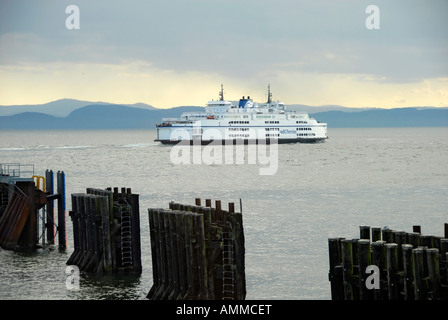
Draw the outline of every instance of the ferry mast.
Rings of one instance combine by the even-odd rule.
[[[269,105],[272,101],[271,102],[272,93],[270,91],[270,83],[268,86],[268,98],[267,102]]]
[[[220,101],[224,101],[224,95],[223,88],[223,84],[221,84],[221,89],[219,93],[219,99]]]

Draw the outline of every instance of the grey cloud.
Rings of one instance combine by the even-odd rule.
[[[180,71],[196,71],[220,73],[224,75],[240,75],[249,76],[262,72],[275,72],[277,68],[290,69],[298,72],[371,74],[378,78],[393,82],[415,81],[427,77],[447,77],[448,65],[446,59],[448,48],[446,33],[448,21],[445,16],[448,8],[447,2],[442,0],[418,1],[374,1],[380,9],[381,30],[366,30],[364,23],[367,16],[364,11],[371,1],[297,1],[287,0],[277,1],[243,0],[209,1],[203,0],[137,1],[77,1],[81,14],[81,30],[65,30],[65,6],[72,3],[67,1],[0,2],[0,35],[3,39],[0,57],[0,64],[22,61],[48,62],[53,60],[73,62],[112,63],[118,64],[124,61],[144,60],[159,68]],[[16,34],[16,42],[6,43],[4,38]]]

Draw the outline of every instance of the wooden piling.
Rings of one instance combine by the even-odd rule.
[[[374,242],[381,240],[382,240],[381,233],[381,228],[379,227],[372,227],[371,230],[372,234],[372,238],[371,241]]]
[[[439,300],[440,298],[441,290],[439,262],[439,250],[435,248],[430,248],[426,250],[427,254],[427,259],[429,283],[430,297],[431,300]]]
[[[387,291],[383,289],[388,283],[383,279],[387,279],[386,258],[386,250],[385,246],[386,242],[381,240],[375,241],[377,242],[372,242],[371,246],[372,254],[371,252],[372,258],[372,264],[377,266],[380,272],[379,276],[380,282],[380,289],[373,289],[373,296],[374,300],[383,300],[388,298],[384,293],[385,291],[387,294]]]
[[[85,194],[71,194],[72,204],[70,215],[73,225],[74,251],[67,261],[69,265],[76,265],[83,271],[97,273],[128,273],[141,274],[141,258],[138,195],[132,194],[130,189],[121,188],[121,193],[118,193],[119,188],[114,188],[115,194],[110,190],[87,188]]]
[[[414,281],[414,295],[416,300],[423,300],[427,298],[427,286],[424,280],[425,276],[424,269],[424,253],[427,248],[419,247],[420,248],[413,249],[412,252]]]
[[[341,241],[342,254],[343,278],[344,296],[345,300],[353,300],[354,295],[353,294],[352,281],[353,283],[353,262],[352,247],[352,243],[351,239],[345,239]]]
[[[360,239],[366,239],[370,240],[371,239],[370,234],[370,226],[362,226],[358,227],[360,228]]]
[[[358,241],[358,248],[359,270],[359,291],[361,300],[369,300],[373,299],[373,292],[367,288],[366,283],[367,276],[366,271],[367,267],[371,264],[371,248],[369,238],[363,238]],[[369,230],[370,232],[370,227]]]
[[[400,284],[398,276],[398,244],[394,243],[385,243],[386,249],[387,268],[388,290],[388,296],[389,300],[399,300],[400,291],[399,286]]]
[[[229,211],[223,210],[219,199],[215,203],[217,208],[211,208],[211,199],[205,199],[206,207],[202,207],[200,199],[196,197],[194,206],[169,202],[169,210],[161,209],[148,209],[150,229],[153,271],[153,284],[147,296],[148,299],[156,300],[171,299],[183,300],[198,299],[204,300],[227,299],[245,299],[246,291],[244,257],[245,253],[244,244],[244,237],[241,213],[234,212],[234,207],[229,203]],[[162,219],[163,222],[156,223],[157,219]]]
[[[330,263],[329,279],[331,283],[331,295],[333,300],[341,299],[352,300],[362,299],[387,300],[443,300],[448,299],[448,238],[431,235],[421,235],[421,226],[413,226],[413,232],[398,231],[388,228],[383,229],[360,226],[360,239],[329,238],[328,243]],[[379,273],[379,289],[366,286],[367,275],[365,269],[369,266],[377,266]],[[378,240],[380,233],[383,240]],[[339,272],[342,277],[337,277]]]
[[[330,252],[329,259],[330,270],[329,275],[329,279],[331,283],[331,294],[332,300],[344,300],[343,280],[342,275],[342,262],[341,241],[344,238],[328,238],[329,254]]]
[[[393,243],[394,241],[394,234],[392,229],[386,228],[388,229],[384,228],[386,229],[382,229],[382,239],[388,243]]]
[[[414,278],[412,264],[413,266],[412,255],[413,246],[409,244],[403,244],[402,246],[403,258],[403,263],[404,279],[403,280],[404,298],[406,300],[414,300],[414,295],[413,286]]]
[[[416,248],[417,247],[421,245],[421,234],[417,232],[411,232],[413,233],[408,233],[408,240],[409,244]]]

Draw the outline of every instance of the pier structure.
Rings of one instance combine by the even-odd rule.
[[[55,193],[54,186],[53,171],[47,170],[44,176],[38,176],[34,174],[34,165],[23,165],[19,163],[5,163],[0,165],[0,246],[5,249],[14,250],[20,250],[35,249],[40,246],[50,245],[54,244],[56,234],[58,234],[58,244],[60,249],[66,249],[65,191],[65,174],[62,170],[57,172],[57,187]],[[57,199],[57,221],[54,215],[54,203]]]
[[[87,188],[85,193],[76,193],[71,195],[72,209],[69,214],[73,224],[74,250],[67,262],[67,265],[76,265],[82,271],[100,274],[123,273],[141,274],[142,270],[141,257],[140,228],[139,195],[132,193],[130,188],[121,188],[121,192],[118,187],[103,189]]]
[[[398,231],[387,228],[360,226],[360,237],[355,239],[333,238],[328,238],[329,254],[329,280],[331,284],[331,296],[333,300],[448,300],[448,224],[444,223],[444,236],[422,235],[420,226],[413,226],[413,232]]]
[[[153,208],[148,210],[150,231],[153,275],[153,284],[147,296],[150,300],[244,300],[246,296],[245,263],[245,253],[242,214],[234,211],[234,203],[229,203],[228,211],[222,209],[220,200],[216,200],[214,209],[210,199],[206,199],[205,206],[201,206],[201,199],[197,198],[194,205],[187,205],[171,202],[168,209]]]

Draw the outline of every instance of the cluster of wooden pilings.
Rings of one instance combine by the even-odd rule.
[[[117,188],[98,189],[92,188],[87,188],[85,193],[72,194],[72,210],[69,214],[72,220],[73,226],[74,250],[67,262],[68,265],[76,265],[83,271],[97,273],[127,273],[140,274],[142,270],[141,259],[140,226],[139,201],[139,194],[132,194],[130,188],[121,188],[121,194]]]
[[[215,208],[212,208],[212,203],[210,199],[206,199],[205,206],[201,206],[201,199],[196,199],[195,205],[185,205],[173,202],[169,203],[169,209],[148,209],[149,219],[153,273],[153,284],[146,298],[154,300],[187,300],[191,299],[210,300],[244,300],[246,295],[245,266],[245,253],[242,214],[234,211],[234,203],[229,203],[228,211],[222,209],[220,200],[215,201]]]
[[[411,233],[383,228],[360,226],[360,239],[328,238],[330,267],[329,278],[331,285],[331,295],[333,300],[448,300],[448,224],[445,224],[445,237],[422,235],[420,226],[414,226]],[[374,274],[376,269],[379,274]]]
[[[0,183],[0,195],[2,205],[0,213],[0,246],[5,249],[16,250],[23,250],[36,249],[39,243],[39,238],[42,239],[42,244],[45,245],[45,232],[47,235],[47,244],[54,244],[55,234],[59,233],[59,249],[66,249],[65,200],[65,174],[61,171],[57,173],[57,189],[55,194],[53,183],[53,171],[47,169],[45,177],[35,176],[32,178],[22,179],[15,176],[2,175],[2,180],[7,183]],[[54,214],[54,201],[57,200],[58,217],[57,224]],[[41,221],[41,232],[39,232],[39,221]],[[38,185],[37,187],[34,178],[38,178]],[[42,208],[42,214],[39,218],[39,212]],[[43,184],[39,184],[42,178]]]

